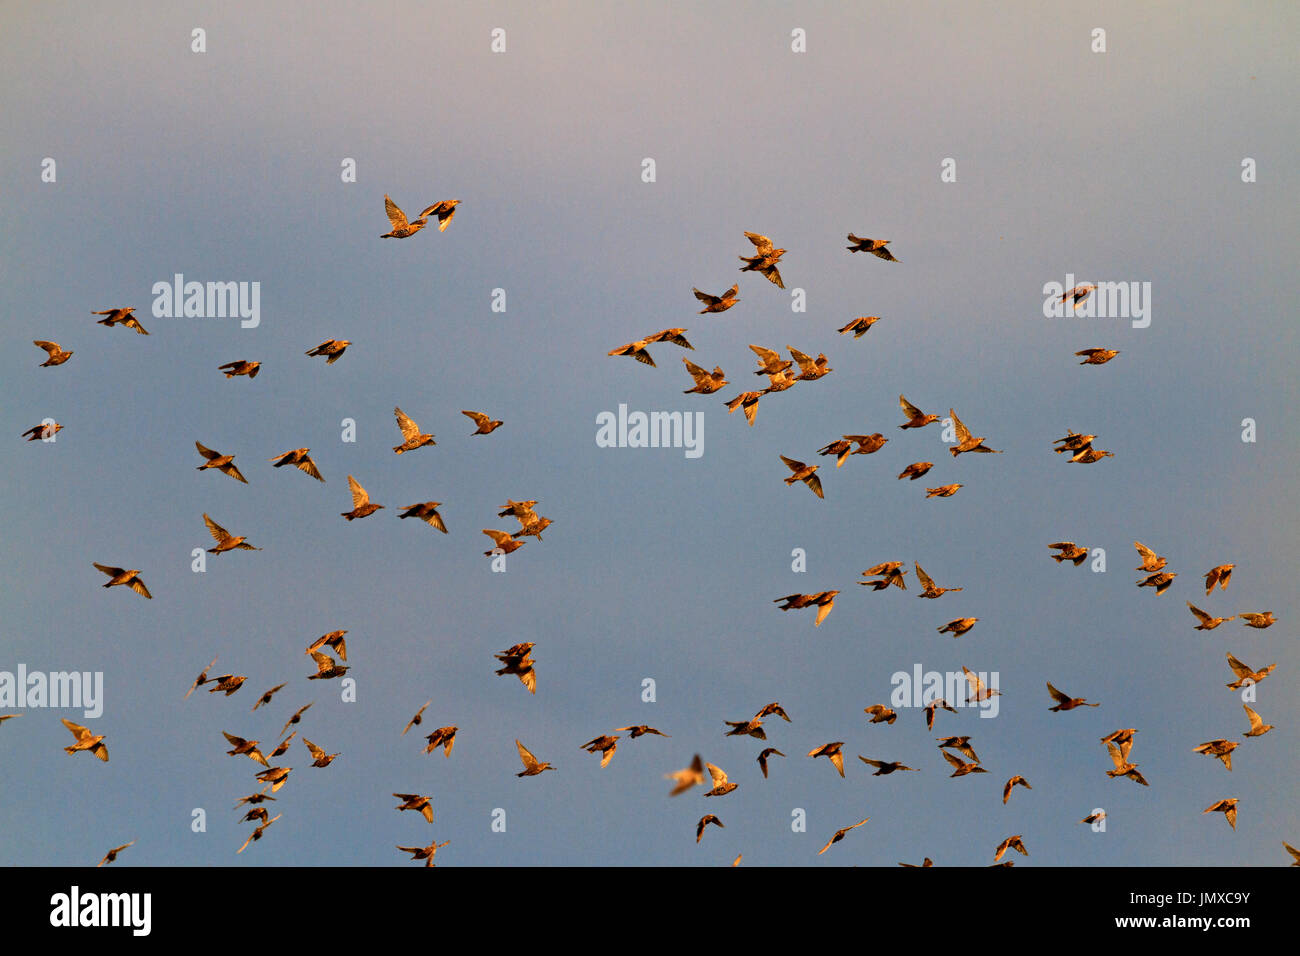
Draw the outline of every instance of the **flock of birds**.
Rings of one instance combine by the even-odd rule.
[[[248,807],[240,821],[256,824],[236,854],[258,841],[276,820],[265,806],[286,784],[293,768],[271,762],[287,754],[312,701],[296,709],[279,732],[276,745],[264,754],[260,741],[223,731],[231,757],[246,757],[264,768],[254,778],[264,786],[239,800],[236,809]],[[753,427],[760,398],[832,373],[825,354],[813,357],[789,346],[790,360],[771,348],[750,345],[767,388],[743,391],[725,403],[730,413],[740,407]],[[903,432],[938,424],[953,429],[949,450],[954,461],[965,453],[1000,454],[966,426],[951,408],[946,423],[899,395]],[[494,545],[485,555],[509,554],[552,524],[534,510],[537,500],[508,501],[497,517],[516,519],[521,528],[513,533],[483,528]],[[705,798],[728,796],[740,787],[720,767],[697,756],[687,767],[664,775],[673,782],[672,798],[710,781]],[[316,667],[307,680],[338,680],[349,670],[345,629],[315,638],[304,650]],[[413,222],[385,195],[391,230],[381,238],[411,238],[436,218],[440,232],[449,227],[460,200],[447,200],[427,206]],[[497,676],[515,676],[531,695],[538,691],[533,642],[522,642],[497,653]],[[745,232],[755,249],[739,271],[758,273],[780,289],[785,287],[778,265],[786,251],[761,234]],[[816,455],[835,458],[837,469],[853,456],[877,454],[889,440],[882,433],[842,435],[816,450]],[[938,750],[955,777],[986,773],[968,735],[938,737]],[[1149,785],[1130,757],[1137,728],[1123,728],[1101,738],[1115,767],[1106,774]],[[669,735],[642,723],[618,727],[580,746],[608,767],[622,739]],[[664,342],[693,350],[682,329],[670,327],[609,351],[654,367],[648,347]],[[927,727],[932,732],[939,709],[957,714],[954,704],[977,704],[1001,693],[963,667],[969,690],[967,701],[932,700],[923,708]],[[764,719],[774,717],[793,723],[779,702],[769,703],[746,720],[728,721],[724,736],[767,740]],[[876,592],[908,589],[903,561],[885,561],[868,568],[859,584]],[[1092,445],[1097,436],[1068,431],[1053,451],[1070,454],[1069,462],[1091,464],[1113,455]],[[1137,583],[1161,595],[1172,586],[1176,573],[1165,570],[1167,560],[1135,541],[1147,577]],[[809,594],[791,594],[775,599],[781,610],[816,608],[815,627],[832,611],[838,589]],[[235,695],[248,678],[231,672],[210,676],[216,657],[195,679],[184,698],[206,685],[210,694]],[[398,407],[393,410],[402,439],[392,450],[399,456],[437,443]],[[107,762],[106,735],[63,719],[76,741],[63,749],[69,754],[90,753]],[[152,599],[141,570],[94,562],[94,567],[110,579],[102,587],[121,586]],[[214,470],[247,485],[234,457],[196,442],[201,471]],[[720,366],[710,371],[683,358],[694,385],[686,394],[711,395],[729,384]],[[215,543],[208,553],[259,549],[203,513],[203,520]],[[825,497],[817,466],[780,454],[789,472],[786,485],[802,482],[820,498]],[[364,486],[348,475],[353,507],[340,515],[348,521],[368,517],[386,506],[372,502]],[[272,457],[275,469],[290,465],[321,482],[326,481],[306,447]],[[1265,679],[1276,664],[1255,670],[1228,653],[1232,690]],[[704,313],[724,313],[738,303],[739,283],[717,296],[693,289]],[[438,500],[403,506],[402,518],[413,517],[446,534]],[[395,791],[398,812],[413,811],[434,823],[432,796]],[[886,262],[897,262],[886,241],[849,234],[849,252],[866,252]],[[425,755],[440,749],[450,760],[459,728],[443,725],[425,736]],[[831,741],[808,749],[807,758],[825,757],[841,778],[845,777],[844,741]],[[1194,751],[1220,760],[1229,771],[1237,742],[1225,737],[1201,743]],[[128,307],[94,312],[105,317],[99,324],[147,333]],[[1048,684],[1052,713],[1099,705]],[[858,758],[876,777],[922,769],[860,753]],[[1090,552],[1071,541],[1048,544],[1053,560],[1081,565]],[[522,778],[558,769],[540,760],[517,738]],[[329,339],[305,353],[333,364],[343,357],[350,341]],[[428,867],[448,841],[431,840],[425,846],[396,846]],[[1223,563],[1205,574],[1206,594],[1227,588],[1235,565]],[[937,599],[962,587],[939,587],[917,562],[913,565],[925,599]],[[217,367],[228,377],[257,377],[261,362],[240,359]],[[304,736],[301,742],[314,768],[328,768],[337,757]],[[1013,834],[994,848],[993,865],[1012,866],[1002,859],[1008,849],[1029,856],[1020,834]],[[61,366],[74,355],[52,341],[34,341],[48,356],[42,367]],[[473,435],[489,435],[504,423],[477,411],[463,410],[476,426]],[[871,724],[894,724],[899,714],[882,703],[863,708]],[[1211,630],[1236,617],[1215,617],[1188,602],[1198,630]],[[978,617],[956,617],[937,629],[958,639],[976,625]],[[1076,353],[1086,365],[1102,365],[1119,355],[1118,350],[1091,348]],[[881,317],[864,315],[837,330],[861,339]],[[1258,738],[1272,730],[1249,705],[1243,705],[1251,725],[1243,739]],[[1235,831],[1237,798],[1223,798],[1203,812],[1223,812]],[[936,466],[934,462],[914,461],[897,475],[915,482]],[[1276,623],[1272,612],[1242,612],[1245,625],[1262,629]],[[64,426],[48,421],[22,433],[30,441],[55,435]],[[768,778],[770,759],[787,755],[768,745],[755,758],[764,779]],[[818,853],[824,853],[870,819],[866,818],[836,831]],[[1002,794],[1005,805],[1017,786],[1032,791],[1029,781],[1017,773],[1006,781]],[[251,709],[269,706],[289,682],[285,680],[261,694]],[[1060,296],[1077,308],[1095,287],[1079,286]],[[953,482],[926,489],[926,497],[951,497],[963,484]],[[724,827],[719,816],[709,812],[696,825],[697,845],[709,826]],[[409,720],[400,735],[421,724],[429,700]],[[111,864],[133,841],[108,851],[98,865]],[[1099,812],[1079,822],[1093,825],[1105,814]],[[1299,866],[1300,851],[1284,844]],[[7,713],[0,723],[22,716]]]

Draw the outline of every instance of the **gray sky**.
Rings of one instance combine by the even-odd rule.
[[[906,4],[425,5],[185,4],[7,4],[0,8],[0,248],[8,506],[0,517],[4,633],[0,669],[103,671],[108,763],[60,752],[80,711],[30,708],[0,729],[0,861],[16,864],[93,864],[109,847],[138,839],[117,865],[401,864],[395,845],[451,840],[438,861],[466,865],[770,864],[985,865],[1004,836],[1023,833],[1031,865],[1280,864],[1299,839],[1296,693],[1295,327],[1285,311],[1296,244],[1295,7],[1286,4],[1076,5]],[[341,758],[316,770],[295,738],[275,826],[246,853],[234,800],[259,788],[246,757],[227,757],[222,729],[274,747],[283,722],[311,700],[299,731]],[[1003,698],[997,719],[903,710],[894,726],[868,726],[862,708],[889,699],[891,673],[922,669],[998,671]],[[180,272],[189,280],[261,282],[261,320],[152,317],[152,286]],[[703,450],[597,448],[596,415],[628,409],[704,412]],[[1119,318],[1043,317],[1044,283],[1077,280],[1151,283],[1150,327]],[[828,354],[833,374],[763,399],[753,429],[721,402],[760,384],[747,343]],[[1277,729],[1237,750],[1231,773],[1192,747],[1248,728],[1224,654],[1278,666],[1253,705]],[[493,574],[483,553],[505,498],[534,498],[555,524]],[[900,432],[899,392],[929,412],[957,413],[1003,455],[950,457],[936,427]],[[920,561],[941,585],[965,588],[935,602],[855,587],[862,569],[886,560]],[[463,200],[451,228],[386,242],[385,192],[412,214],[440,198]],[[727,798],[668,797],[663,778],[699,753],[741,785]],[[311,674],[307,643],[346,627],[357,702]],[[764,743],[721,733],[776,699],[794,720],[766,722],[777,757],[765,782],[753,760]],[[749,229],[785,248],[785,291],[738,269]],[[1180,575],[1166,595],[1136,589],[1134,538],[1154,546]],[[669,325],[686,327],[695,351],[652,345],[657,369],[606,352]],[[968,733],[989,774],[950,780],[933,738]],[[1111,779],[1102,734],[1139,727],[1132,756],[1152,786]],[[218,555],[193,574],[190,549],[209,546],[203,512],[265,550]],[[1218,615],[1273,609],[1276,627],[1195,632],[1186,599]],[[539,692],[494,675],[494,651],[533,640]],[[1048,451],[1067,428],[1093,433],[1116,457],[1081,468]],[[881,431],[891,442],[838,468],[815,450],[842,434]],[[183,692],[212,655],[249,682],[233,697]],[[673,735],[625,741],[606,770],[581,742],[636,722]],[[1064,538],[1107,551],[1107,572],[1055,565],[1044,545]],[[777,612],[773,597],[833,588],[843,593],[820,628],[809,611]],[[449,761],[400,728],[426,699],[425,728],[460,726]],[[779,454],[820,464],[826,498],[784,486]],[[713,396],[687,395],[681,357],[726,371],[732,384]],[[396,457],[395,404],[437,437],[437,446]],[[141,569],[155,600],[102,586],[94,561]],[[235,456],[250,484],[199,471],[195,440]],[[399,504],[439,499],[450,535],[396,517]],[[133,304],[150,336],[95,325],[91,311]],[[891,239],[898,264],[846,252],[846,232]],[[351,473],[388,509],[345,523]],[[436,824],[394,811],[393,790],[432,794]],[[326,484],[265,459],[309,445]],[[740,281],[739,305],[701,316],[691,286],[717,293]],[[804,753],[830,740],[845,740],[847,779]],[[1047,681],[1102,706],[1049,714]],[[559,770],[520,780],[516,737]],[[1227,561],[1238,565],[1230,588],[1206,598],[1199,575]],[[302,355],[327,337],[355,343],[334,366]],[[66,426],[52,445],[17,438],[48,414]],[[1080,368],[1071,353],[1095,345],[1123,350],[1110,365]],[[263,361],[260,377],[226,380],[215,367],[237,358]],[[493,436],[471,438],[465,407],[506,420]],[[1236,833],[1203,808],[1229,795],[1241,799]],[[77,355],[49,370],[31,339],[54,339]],[[922,768],[871,779],[858,753]],[[835,332],[858,315],[883,317],[861,340]],[[935,629],[967,614],[981,621],[957,641]],[[815,853],[835,829],[872,818],[824,856]],[[727,825],[694,844],[694,822],[711,811]],[[1104,835],[1075,822],[1098,806],[1110,815]],[[1034,785],[1001,805],[1001,785],[1015,773]],[[893,477],[921,458],[937,464],[920,482]],[[954,498],[925,501],[924,486],[962,482]],[[259,693],[285,680],[272,706],[249,713]],[[806,549],[808,572],[791,573],[791,549]],[[357,183],[340,182],[342,159],[356,159]],[[190,52],[193,28],[206,29],[206,53]],[[1258,182],[1241,182],[1243,158],[1256,160]],[[357,421],[356,443],[340,441],[342,419]]]

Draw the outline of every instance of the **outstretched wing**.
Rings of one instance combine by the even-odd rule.
[[[918,563],[914,563],[915,570],[918,578],[921,582],[924,589],[928,590],[934,587],[934,582],[930,577],[921,567]]]
[[[397,407],[395,407],[394,411],[397,423],[402,433],[404,439],[411,440],[419,437],[420,433],[418,425]]]
[[[205,523],[213,539],[219,544],[231,537],[228,531],[219,525],[204,512],[203,516]]]
[[[538,766],[538,762],[535,757],[520,741],[516,740],[517,748],[521,759],[526,769],[532,769]]]
[[[200,443],[196,441],[195,443],[199,452],[204,458],[209,460],[220,457],[220,453],[204,446]]]
[[[1052,697],[1059,703],[1063,704],[1067,703],[1072,699],[1067,695],[1060,691],[1049,682],[1047,682],[1047,687]]]
[[[965,442],[972,438],[972,434],[956,415],[955,410],[950,408],[950,415],[955,431],[959,444]]]
[[[773,246],[769,238],[763,235],[750,232],[743,233],[754,245],[759,255],[766,255],[772,251]]]
[[[901,409],[910,419],[924,416],[921,410],[906,400],[904,396],[900,394],[899,400]]]
[[[368,492],[349,474],[348,480],[354,507],[359,508],[369,502]]]
[[[401,209],[385,194],[385,203],[386,213],[390,221],[393,230],[407,228],[409,224],[405,215]]]
[[[465,415],[475,422],[480,427],[488,424],[492,421],[488,416],[482,413],[474,411],[462,410],[462,414]]]

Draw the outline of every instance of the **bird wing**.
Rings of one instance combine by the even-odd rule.
[[[82,740],[92,736],[88,728],[74,723],[63,717],[62,722],[67,729],[74,734],[78,740]]]
[[[1252,731],[1258,730],[1263,724],[1263,719],[1248,705],[1242,704],[1250,721]]]
[[[744,235],[755,245],[757,252],[761,255],[765,255],[771,252],[773,248],[772,244],[769,238],[760,234],[745,231]]]
[[[526,769],[532,769],[538,766],[538,762],[533,754],[516,739],[517,748],[521,759]]]
[[[1252,674],[1253,670],[1234,657],[1231,653],[1227,653],[1227,660],[1230,667],[1239,678],[1244,678]]]
[[[956,769],[960,769],[966,766],[965,762],[944,750],[941,750],[941,753],[947,762]]]
[[[1067,695],[1060,691],[1048,682],[1047,687],[1052,697],[1059,703],[1063,704],[1067,703],[1072,699]]]
[[[1203,624],[1208,624],[1212,619],[1208,613],[1187,602],[1187,604],[1191,612]]]
[[[304,737],[303,742],[314,757],[318,759],[325,756],[325,752],[316,745]]]
[[[199,452],[204,458],[209,460],[220,457],[220,453],[204,446],[200,443],[196,441],[195,443]]]
[[[205,523],[213,539],[219,544],[230,538],[229,532],[214,521],[204,512],[203,516]]]
[[[900,394],[899,398],[900,406],[903,411],[909,418],[923,417],[921,410],[906,400],[904,396]]]
[[[92,562],[97,569],[106,574],[112,577],[116,577],[122,574],[126,569],[107,566]]]
[[[304,457],[301,461],[296,464],[296,467],[316,479],[323,482],[325,481],[314,462],[310,457]]]
[[[955,429],[955,433],[959,443],[965,442],[969,440],[973,437],[969,430],[956,415],[954,409],[950,408],[950,416]]]
[[[698,300],[709,305],[717,304],[722,300],[722,296],[716,296],[702,292],[697,288],[693,288],[693,293]]]
[[[1159,556],[1152,550],[1140,542],[1136,541],[1135,540],[1134,545],[1144,559],[1157,559]]]
[[[706,764],[711,777],[713,784],[715,788],[728,782],[727,774],[720,768],[710,763]]]
[[[819,476],[813,474],[803,479],[819,498],[824,498],[821,480]]]
[[[918,563],[914,563],[915,569],[918,578],[921,582],[924,588],[928,590],[934,587],[934,582],[930,577],[921,567]]]
[[[404,438],[408,440],[418,438],[420,434],[419,426],[403,412],[399,407],[395,407],[394,411],[397,423],[401,431]]]
[[[348,480],[354,507],[359,508],[369,502],[368,492],[349,474]]]
[[[408,220],[402,210],[385,194],[385,210],[394,231],[409,226]]]
[[[462,410],[462,414],[465,415],[475,422],[479,427],[490,423],[490,417],[482,413],[474,411]]]

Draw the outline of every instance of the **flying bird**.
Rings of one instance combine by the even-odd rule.
[[[233,748],[226,753],[231,756],[246,755],[256,762],[260,763],[265,767],[269,767],[267,760],[258,748],[259,741],[255,740],[250,740],[221,731]]]
[[[348,479],[350,491],[353,503],[353,509],[349,512],[341,513],[341,516],[350,521],[368,516],[385,507],[371,502],[367,491],[355,480],[353,476],[349,474]]]
[[[107,853],[97,865],[97,868],[110,864],[116,861],[117,856],[126,849],[133,845],[136,841],[133,840],[129,843],[112,849]]]
[[[1259,613],[1253,612],[1241,612],[1240,615],[1244,620],[1244,625],[1258,629],[1265,629],[1277,622],[1273,611]]]
[[[1134,546],[1138,551],[1142,560],[1142,564],[1134,570],[1149,572],[1159,572],[1167,565],[1167,560],[1159,555],[1154,551],[1140,542],[1135,541]]]
[[[904,396],[900,394],[899,399],[900,407],[907,418],[906,422],[898,427],[902,429],[911,429],[920,428],[939,420],[939,416],[935,414],[926,414],[914,405],[906,400]]]
[[[1111,350],[1100,348],[1090,348],[1074,353],[1074,355],[1085,358],[1079,365],[1100,365],[1108,362],[1119,354],[1119,350]]]
[[[404,511],[398,517],[402,519],[413,517],[421,520],[445,534],[448,533],[444,522],[437,509],[443,503],[436,501],[426,502],[403,506]]]
[[[1207,597],[1212,592],[1216,584],[1224,591],[1228,585],[1235,564],[1225,564],[1212,568],[1205,575]]]
[[[1157,595],[1161,595],[1172,585],[1173,580],[1178,574],[1171,572],[1160,572],[1151,574],[1143,580],[1137,583],[1136,587],[1154,587]]]
[[[786,484],[791,486],[797,481],[802,481],[820,498],[824,498],[820,479],[815,473],[819,466],[810,466],[802,462],[788,458],[780,454],[781,459],[792,472],[792,476],[783,479]]]
[[[756,255],[751,257],[738,257],[746,264],[739,271],[757,271],[779,288],[785,289],[777,264],[787,250],[783,248],[775,249],[769,238],[758,233],[746,232],[744,234],[755,247]]]
[[[397,406],[394,411],[397,424],[403,436],[404,441],[392,449],[397,455],[428,445],[436,445],[433,435],[421,433],[419,426]]]
[[[29,442],[40,440],[52,440],[55,435],[65,427],[57,422],[50,422],[36,425],[22,433],[19,437],[26,437]]]
[[[106,588],[117,585],[124,585],[148,599],[152,599],[152,595],[139,577],[140,569],[126,569],[104,565],[92,562],[94,567],[111,578],[102,586]]]
[[[482,533],[489,536],[494,542],[494,548],[484,552],[484,556],[490,556],[498,552],[509,554],[523,546],[526,542],[520,541],[504,531],[489,529],[482,529]]]
[[[299,723],[304,713],[313,705],[314,701],[298,709],[286,723],[282,729],[281,736],[287,731],[289,727]]]
[[[458,729],[455,725],[436,729],[426,737],[427,745],[424,752],[429,755],[441,745],[444,750],[444,756],[448,759],[454,746],[455,739]]]
[[[839,830],[832,836],[821,850],[819,850],[818,855],[825,853],[832,845],[841,841],[849,831],[868,822],[869,818],[864,818],[859,822]]]
[[[843,742],[832,742],[814,748],[808,752],[807,756],[814,758],[824,756],[828,758],[843,779],[844,774],[842,750]]]
[[[618,731],[624,731],[629,732],[630,739],[636,739],[641,736],[650,734],[667,737],[669,736],[654,728],[647,725],[634,725],[618,728],[614,728]]]
[[[556,770],[549,762],[539,763],[533,754],[516,739],[517,748],[525,769],[515,775],[519,777],[538,775],[547,770]]]
[[[1008,849],[1014,849],[1023,855],[1028,856],[1028,852],[1024,846],[1020,835],[1014,835],[1003,840],[997,848],[994,862],[998,861]]]
[[[758,403],[763,393],[758,391],[745,391],[740,393],[732,399],[724,403],[728,409],[729,414],[733,412],[738,408],[742,408],[749,425],[753,426],[756,415]]]
[[[305,353],[309,357],[327,356],[327,365],[332,364],[340,358],[352,342],[345,340],[327,339],[319,345]]]
[[[247,543],[245,536],[234,536],[204,513],[203,517],[210,534],[216,542],[216,547],[208,549],[208,553],[217,554],[235,549],[248,550],[263,550]]]
[[[757,760],[765,780],[768,776],[768,759],[772,756],[785,756],[782,752],[777,749],[772,747],[767,747],[758,756]]]
[[[47,359],[39,367],[50,367],[64,364],[74,353],[70,351],[64,351],[58,343],[42,340],[34,340],[33,344],[47,353]]]
[[[914,562],[915,571],[923,589],[923,593],[917,596],[923,598],[936,599],[946,593],[963,591],[963,588],[947,588],[937,586],[932,579],[921,567],[918,563]]]
[[[899,481],[904,478],[914,481],[927,473],[933,466],[934,462],[915,462],[910,464],[897,476]]]
[[[1047,681],[1047,688],[1050,695],[1057,701],[1057,705],[1048,709],[1053,712],[1066,711],[1082,706],[1099,707],[1099,703],[1089,703],[1082,697],[1074,698],[1060,691]]]
[[[1025,787],[1027,789],[1033,789],[1023,776],[1017,775],[1009,779],[1004,786],[1003,793],[1003,802],[1005,806],[1008,803],[1013,787],[1017,785]]]
[[[401,851],[411,853],[411,861],[424,859],[426,868],[437,866],[433,861],[438,850],[449,844],[450,840],[439,844],[436,841],[425,847],[418,847],[396,846]]]
[[[309,455],[310,448],[298,448],[268,459],[276,463],[272,466],[278,468],[288,465],[292,465],[321,482],[325,481],[314,462]]]
[[[729,289],[717,296],[702,292],[697,288],[693,288],[694,295],[705,307],[699,314],[723,312],[732,307],[738,302],[738,283]]]
[[[876,768],[876,772],[871,775],[876,776],[888,775],[897,771],[914,771],[919,772],[917,768],[913,768],[904,765],[900,762],[892,761],[884,761],[876,760],[859,755],[859,759],[868,765]]]
[[[855,338],[861,338],[882,317],[876,316],[866,316],[856,318],[837,330],[841,334],[853,333]]]
[[[250,379],[256,377],[260,370],[260,362],[243,360],[236,360],[219,366],[218,370],[223,371],[228,379],[233,377],[247,375]]]
[[[1274,725],[1264,724],[1257,712],[1252,709],[1249,705],[1243,704],[1244,711],[1245,710],[1251,725],[1251,729],[1244,734],[1245,737],[1252,737],[1261,736],[1270,730],[1274,729]]]
[[[434,822],[434,814],[430,796],[424,795],[404,793],[393,793],[394,797],[402,801],[395,809],[399,811],[411,810],[421,813],[429,824]]]
[[[705,794],[706,797],[727,795],[737,789],[738,784],[729,782],[727,775],[722,769],[710,763],[706,763],[713,785],[712,789]]]
[[[1224,739],[1216,739],[1201,744],[1193,748],[1194,752],[1220,759],[1226,768],[1231,772],[1231,754],[1240,744]]]
[[[534,663],[530,655],[531,650],[535,645],[531,641],[515,645],[494,656],[505,665],[496,671],[497,676],[512,674],[516,675],[530,693],[536,694],[536,677]]]
[[[243,675],[226,674],[213,678],[210,682],[215,685],[207,691],[212,694],[223,692],[229,697],[239,690],[248,678]]]
[[[1077,310],[1090,293],[1098,287],[1093,284],[1082,284],[1074,287],[1066,291],[1056,300],[1063,303],[1070,299],[1073,307]]]
[[[704,782],[704,776],[705,768],[700,756],[696,754],[691,764],[687,767],[664,775],[665,779],[675,780],[675,788],[669,792],[669,796],[676,796]]]
[[[309,680],[341,678],[350,668],[346,665],[339,664],[327,655],[319,651],[311,651],[310,655],[317,666],[317,672],[308,676]]]
[[[957,638],[963,634],[967,633],[979,619],[970,617],[965,617],[952,620],[936,630],[940,633],[952,633],[953,637]]]
[[[419,709],[406,725],[402,732],[402,736],[413,727],[421,724],[423,719],[422,716],[426,708],[431,704],[431,699],[424,704]]]
[[[271,824],[280,818],[281,814],[277,814],[274,818],[267,820],[258,826],[250,835],[237,852],[238,856],[251,843],[261,839],[266,829]]]
[[[1214,812],[1222,812],[1233,830],[1235,831],[1235,824],[1237,816],[1237,808],[1238,798],[1226,798],[1218,801],[1203,811],[1203,813]]]
[[[944,498],[949,497],[956,493],[963,485],[960,483],[954,483],[934,488],[926,488],[926,498],[939,497]]]
[[[1049,549],[1056,549],[1060,552],[1049,556],[1059,564],[1068,560],[1079,566],[1087,559],[1089,552],[1087,548],[1078,546],[1072,541],[1062,541],[1049,544]]]
[[[81,751],[88,751],[104,762],[108,762],[109,758],[107,747],[104,743],[105,735],[95,735],[86,727],[78,725],[63,717],[62,724],[76,737],[76,743],[64,747],[65,752],[71,755]]]
[[[391,231],[379,237],[384,238],[408,238],[425,227],[429,216],[440,210],[441,203],[435,204],[424,209],[416,220],[409,222],[401,209],[385,193],[385,203],[386,215],[390,222]],[[454,213],[454,202],[453,208],[447,212],[446,222],[440,222],[440,230],[444,229]]]
[[[701,841],[706,827],[711,824],[724,829],[724,825],[716,815],[711,814],[707,814],[698,821],[696,829],[697,839],[697,844]]]
[[[254,711],[264,704],[269,704],[276,693],[287,685],[282,683],[272,688],[264,693],[253,706]]]
[[[837,589],[810,594],[793,594],[774,599],[774,603],[786,602],[779,608],[784,611],[791,609],[801,609],[815,605],[819,609],[813,626],[819,626],[833,608],[835,596],[840,593]]]
[[[950,408],[950,416],[958,443],[948,449],[954,458],[963,453],[977,452],[982,453],[1001,453],[983,445],[985,439],[981,436],[974,436],[955,414],[955,410]]]
[[[248,483],[247,480],[233,463],[234,455],[225,455],[204,446],[196,441],[196,447],[201,455],[207,460],[204,465],[198,466],[196,470],[216,469],[229,476],[243,483]]]
[[[893,724],[897,718],[897,713],[892,709],[884,705],[877,704],[864,708],[864,713],[871,715],[870,723],[874,724],[883,723]]]
[[[303,742],[314,758],[312,766],[322,768],[329,766],[336,757],[340,756],[340,753],[328,754],[322,749],[304,737]]]
[[[695,386],[682,392],[686,394],[695,393],[702,394],[712,394],[729,384],[721,367],[717,365],[711,373],[688,360],[690,359],[682,358],[687,371],[695,382]]]
[[[584,744],[579,748],[591,753],[601,752],[602,756],[601,768],[606,767],[616,753],[619,736],[601,735]]]
[[[1209,614],[1193,605],[1188,600],[1187,605],[1191,612],[1200,622],[1194,629],[1207,631],[1212,630],[1221,624],[1235,619],[1235,615],[1231,617],[1213,617]]]
[[[149,335],[133,314],[135,307],[130,308],[119,308],[100,311],[92,311],[92,314],[104,315],[108,318],[97,320],[97,324],[101,324],[110,327],[120,324],[127,328],[134,329],[138,334]]]
[[[498,420],[493,420],[487,415],[480,412],[467,410],[462,410],[462,414],[470,418],[477,425],[477,430],[471,433],[471,435],[485,435],[489,434],[502,425],[504,421]]]
[[[847,238],[851,245],[846,248],[851,252],[867,252],[883,260],[893,262],[898,261],[885,246],[892,240],[867,239],[848,233]]]

